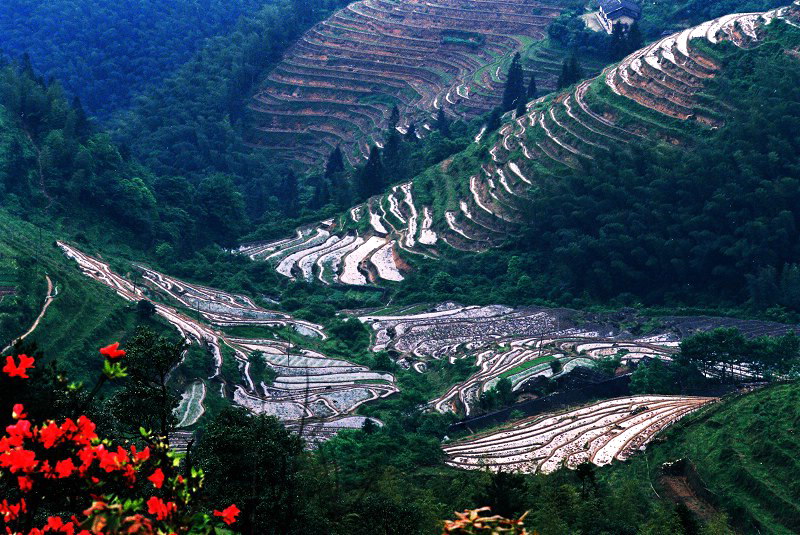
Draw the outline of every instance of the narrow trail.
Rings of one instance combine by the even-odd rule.
[[[30,328],[22,335],[13,341],[6,347],[2,351],[3,353],[10,349],[16,342],[23,340],[31,334],[38,326],[56,295],[52,281],[48,275],[45,275],[48,286],[47,296],[43,307],[38,316]]]

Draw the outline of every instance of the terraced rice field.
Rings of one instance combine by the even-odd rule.
[[[616,326],[618,322],[608,322],[601,316],[586,316],[568,309],[551,309],[536,307],[513,308],[499,305],[463,307],[449,302],[432,308],[419,307],[388,313],[361,314],[358,318],[373,330],[372,351],[388,350],[395,353],[397,364],[424,374],[427,360],[446,359],[452,364],[461,359],[467,360],[478,368],[470,377],[452,386],[440,396],[428,402],[429,408],[443,413],[450,412],[471,416],[477,407],[481,394],[495,387],[500,379],[509,379],[513,391],[520,391],[531,382],[544,378],[556,378],[569,373],[579,366],[591,368],[602,359],[618,357],[622,365],[634,365],[644,359],[672,360],[682,339],[698,332],[726,326],[735,326],[751,337],[766,334],[779,335],[795,330],[796,326],[765,322],[706,317],[672,317],[658,318],[661,328],[657,333],[637,338]],[[722,373],[736,375],[743,381],[757,381],[762,379],[757,371],[745,363],[737,366],[706,370],[710,378]]]
[[[609,155],[616,148],[644,138],[681,145],[697,141],[722,123],[725,113],[702,95],[706,82],[715,77],[721,68],[701,45],[727,41],[744,49],[757,46],[767,24],[776,18],[800,25],[799,4],[764,13],[745,13],[725,16],[661,39],[631,55],[594,78],[582,81],[570,90],[529,103],[527,113],[507,121],[491,139],[487,157],[466,181],[443,168],[398,186],[335,219],[299,231],[296,237],[278,242],[248,245],[240,252],[274,263],[280,274],[319,280],[325,283],[366,284],[400,280],[407,266],[393,253],[399,251],[435,259],[452,248],[465,251],[484,251],[514,237],[529,214],[526,209],[537,187],[562,178],[572,169]],[[355,10],[370,11],[357,6],[372,5],[357,2]],[[433,92],[427,98],[438,104]],[[485,131],[475,142],[484,142]]]
[[[174,326],[188,343],[204,347],[212,361],[212,375],[207,378],[199,378],[187,387],[176,413],[182,426],[191,426],[203,415],[205,398],[213,392],[255,412],[273,415],[297,429],[303,421],[320,436],[329,436],[337,430],[353,423],[349,415],[361,404],[397,392],[393,374],[374,372],[363,366],[340,360],[272,338],[266,339],[234,338],[219,328],[242,325],[257,326],[292,326],[306,336],[326,337],[322,327],[281,313],[261,308],[247,297],[181,281],[142,266],[138,266],[147,282],[146,287],[138,286],[111,270],[108,264],[85,254],[67,243],[57,242],[65,254],[74,260],[85,275],[113,289],[121,298],[134,302],[146,299],[152,302],[158,315]],[[265,363],[278,374],[272,384],[254,381],[250,371],[250,357],[256,351],[260,352]],[[222,373],[226,354],[232,354],[238,371],[237,378]],[[204,321],[190,316],[188,310],[197,313]],[[162,300],[173,302],[175,306],[164,304]]]
[[[587,461],[603,467],[615,460],[624,461],[643,448],[661,431],[687,414],[715,401],[715,398],[667,396],[636,396],[606,400],[567,412],[537,416],[520,421],[503,430],[476,435],[443,447],[449,465],[466,469],[487,469],[493,471],[519,471],[527,473],[550,473],[562,467],[574,468]]]
[[[323,162],[334,147],[340,144],[351,163],[367,156],[371,145],[381,142],[381,132],[385,131],[392,106],[397,105],[401,112],[401,133],[414,121],[424,129],[438,109],[444,108],[449,115],[469,117],[489,111],[498,101],[508,63],[514,52],[545,36],[545,28],[561,9],[556,3],[531,0],[512,2],[492,0],[362,0],[351,4],[307,32],[269,76],[250,104],[258,122],[252,142],[281,158],[313,164]]]
[[[408,269],[397,253],[398,248],[415,253],[417,243],[425,246],[434,245],[438,240],[437,234],[431,229],[433,212],[431,206],[418,206],[414,196],[413,184],[409,182],[395,187],[383,198],[376,198],[351,209],[341,218],[345,221],[326,220],[317,226],[299,229],[295,237],[276,241],[245,244],[237,251],[255,260],[264,260],[274,265],[277,272],[287,277],[330,284],[363,285],[381,282],[401,282],[404,278],[403,272]],[[344,232],[335,230],[351,226],[354,227]]]
[[[512,390],[519,390],[526,382],[536,377],[553,378],[568,373],[579,366],[592,367],[598,359],[619,356],[624,363],[637,362],[643,358],[655,358],[669,360],[677,341],[650,342],[645,339],[633,340],[603,339],[589,332],[572,336],[549,338],[520,339],[496,344],[477,352],[471,352],[462,358],[474,359],[479,370],[463,382],[455,385],[440,397],[431,401],[430,406],[438,412],[453,412],[463,409],[465,416],[470,416],[479,399],[480,394],[494,387],[501,378],[511,380]],[[561,364],[557,367],[552,366],[556,360]]]
[[[454,385],[440,397],[430,401],[428,406],[439,412],[462,412],[468,416],[472,413],[481,393],[493,388],[501,378],[510,379],[513,390],[518,390],[528,381],[537,377],[551,378],[568,373],[578,366],[592,367],[597,360],[619,355],[624,363],[637,362],[643,358],[669,359],[679,343],[679,337],[671,332],[635,339],[602,322],[575,321],[574,311],[536,307],[513,308],[499,305],[464,307],[446,303],[426,312],[394,315],[362,315],[359,319],[371,327],[374,334],[372,350],[392,350],[399,355],[398,364],[423,372],[425,360],[447,358],[451,363],[466,358],[480,369],[464,381]]]
[[[190,427],[196,423],[205,411],[203,404],[206,394],[206,387],[204,381],[196,381],[187,388],[182,395],[178,406],[175,411],[175,415],[178,419],[177,428]]]
[[[452,304],[444,304],[430,311],[417,314],[389,315],[363,315],[360,320],[370,325],[374,332],[374,351],[390,349],[413,358],[448,358],[512,336],[535,338],[561,329],[561,315],[558,310],[535,308],[514,309],[500,305],[462,307]]]

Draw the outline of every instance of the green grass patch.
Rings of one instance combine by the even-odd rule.
[[[543,356],[526,362],[519,365],[507,371],[500,374],[499,378],[505,378],[510,377],[531,368],[556,360],[554,356]]]
[[[773,386],[714,405],[686,417],[663,435],[664,441],[648,448],[646,455],[635,456],[627,466],[617,466],[610,471],[622,477],[646,478],[657,481],[661,464],[683,458],[690,459],[704,483],[713,494],[715,505],[726,511],[742,532],[751,533],[793,534],[800,531],[800,487],[796,475],[800,470],[800,448],[796,436],[800,423],[800,383]]]

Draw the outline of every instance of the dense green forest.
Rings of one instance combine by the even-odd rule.
[[[581,168],[539,184],[528,210],[526,233],[503,248],[478,255],[455,253],[448,262],[418,263],[419,269],[408,278],[399,293],[411,303],[434,290],[439,296],[454,295],[468,302],[503,302],[540,299],[579,306],[591,303],[693,305],[752,303],[761,309],[777,305],[798,311],[796,263],[800,249],[797,239],[797,207],[800,202],[800,140],[796,126],[800,120],[800,71],[795,57],[785,53],[786,48],[798,45],[789,31],[785,36],[747,52],[728,46],[714,52],[724,69],[704,91],[709,102],[722,102],[726,124],[688,147],[650,140],[616,148],[606,159],[586,160]],[[475,149],[457,157],[461,166],[475,165]]]
[[[116,125],[116,135],[139,159],[161,176],[182,176],[194,183],[213,173],[224,173],[234,181],[247,199],[250,217],[260,217],[267,208],[275,209],[281,196],[281,184],[286,180],[289,170],[272,164],[265,155],[246,146],[244,134],[248,128],[246,108],[257,83],[280,59],[285,49],[313,23],[326,17],[332,9],[346,5],[343,0],[319,0],[304,2],[283,0],[265,7],[251,17],[241,20],[233,32],[209,41],[203,49],[173,75],[140,99],[132,111],[120,118]]]
[[[79,97],[90,114],[105,118],[119,110],[127,108],[138,94],[157,85],[203,46],[206,39],[230,31],[240,17],[249,15],[270,0],[146,0],[117,2],[108,0],[63,0],[44,2],[32,0],[9,0],[0,5],[0,50],[16,59],[28,54],[38,71],[46,77],[58,80],[69,94]]]
[[[739,301],[752,297],[766,303],[752,284],[753,295],[747,294],[747,281],[766,277],[764,270],[780,273],[799,257],[800,243],[796,240],[800,197],[800,134],[796,127],[800,118],[800,74],[796,59],[785,54],[785,46],[772,42],[749,54],[732,50],[722,58],[724,72],[706,90],[728,108],[726,126],[690,150],[665,144],[641,146],[619,151],[576,172],[566,180],[546,184],[533,205],[529,238],[523,241],[577,293],[588,292],[607,299],[627,292],[648,300],[673,300],[679,295],[707,293]]]
[[[89,120],[81,107],[69,105],[58,83],[48,84],[24,64],[3,66],[0,71],[0,120],[4,126],[0,132],[0,203],[13,214],[52,229],[61,224],[72,231],[81,231],[103,242],[121,241],[146,251],[159,242],[178,248],[207,243],[232,243],[241,232],[245,214],[241,196],[229,178],[218,174],[206,177],[195,186],[180,178],[159,178],[134,160]],[[205,225],[212,223],[212,231],[198,236],[194,230],[196,224]],[[210,210],[213,198],[214,210]]]

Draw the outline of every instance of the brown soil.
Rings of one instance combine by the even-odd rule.
[[[663,489],[666,498],[677,503],[682,503],[691,511],[695,514],[704,522],[710,521],[719,511],[707,501],[698,495],[692,488],[686,476],[663,475],[658,481]]]

